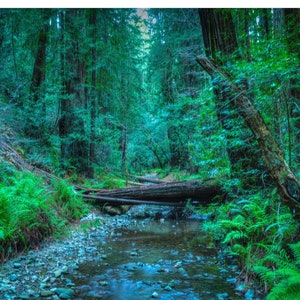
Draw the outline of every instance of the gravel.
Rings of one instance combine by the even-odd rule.
[[[71,280],[67,278],[67,274],[77,272],[79,264],[89,261],[93,261],[95,257],[101,257],[105,258],[106,254],[98,247],[99,243],[107,236],[112,235],[115,228],[126,226],[129,222],[128,218],[103,216],[99,215],[93,213],[82,219],[80,224],[73,226],[67,237],[60,240],[44,242],[40,245],[39,249],[31,250],[24,254],[10,260],[0,267],[0,299],[50,299],[54,300],[65,299],[73,299],[75,286]]]

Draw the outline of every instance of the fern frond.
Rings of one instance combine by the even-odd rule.
[[[289,278],[281,281],[276,285],[272,288],[271,292],[267,295],[267,300],[283,300],[281,299],[287,300],[291,300],[300,299],[300,286],[299,275],[294,278]]]
[[[225,244],[226,244],[233,241],[233,240],[237,240],[245,238],[246,240],[248,237],[248,236],[245,232],[237,230],[233,231],[230,231],[226,236],[223,242]]]
[[[275,271],[270,270],[268,267],[264,266],[259,266],[257,265],[253,267],[253,271],[257,274],[258,274],[261,279],[266,282],[272,285],[273,285],[276,279],[274,272]]]
[[[300,265],[300,242],[298,242],[294,244],[289,244],[289,246],[291,249],[293,253],[295,260],[295,264]]]
[[[245,218],[242,216],[241,215],[237,215],[233,220],[220,220],[221,225],[229,229],[239,229],[237,230],[245,229]]]

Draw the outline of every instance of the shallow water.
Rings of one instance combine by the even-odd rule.
[[[208,236],[200,231],[199,221],[184,220],[180,221],[149,220],[132,222],[129,226],[116,229],[113,235],[99,244],[99,253],[93,262],[86,262],[80,265],[77,274],[73,276],[72,281],[76,287],[76,299],[83,299],[138,300],[155,298],[162,299],[242,299],[236,293],[230,280],[237,276],[236,269],[232,262],[223,255],[219,255],[215,248],[211,247]]]

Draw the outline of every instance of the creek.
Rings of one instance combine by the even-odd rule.
[[[106,237],[99,242],[97,255],[93,259],[80,264],[78,270],[68,277],[75,285],[75,299],[139,300],[155,298],[162,299],[183,299],[187,300],[202,299],[243,299],[238,295],[233,283],[237,273],[237,268],[231,259],[220,253],[210,244],[208,235],[200,231],[200,220],[156,220],[148,218],[143,220],[136,220],[116,227],[112,235]]]
[[[51,240],[43,242],[37,249],[31,250],[8,261],[0,267],[0,299],[12,300],[17,299],[29,299],[58,300],[63,299],[90,300],[94,299],[121,300],[168,299],[172,300],[227,299],[255,299],[253,290],[243,291],[236,289],[235,282],[238,275],[238,268],[233,259],[222,252],[217,250],[208,235],[201,231],[201,220],[175,216],[179,212],[168,214],[173,211],[166,207],[154,207],[149,206],[135,206],[126,214],[112,217],[99,212],[93,213],[81,220],[81,225],[76,224],[72,228],[68,236],[56,241]]]

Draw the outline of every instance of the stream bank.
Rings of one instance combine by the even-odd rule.
[[[254,292],[249,289],[245,295],[235,289],[234,282],[237,275],[237,266],[229,259],[210,245],[206,236],[199,233],[199,220],[168,218],[169,213],[174,216],[174,212],[165,207],[161,209],[157,208],[155,215],[149,216],[145,208],[137,206],[124,215],[114,217],[101,214],[92,214],[81,220],[81,225],[76,226],[72,229],[68,238],[59,241],[43,243],[39,249],[32,250],[27,253],[9,261],[1,267],[0,276],[0,299],[51,299],[55,300],[64,299],[149,299],[153,298],[162,299],[253,299]],[[148,208],[149,212],[153,213],[153,209]]]

